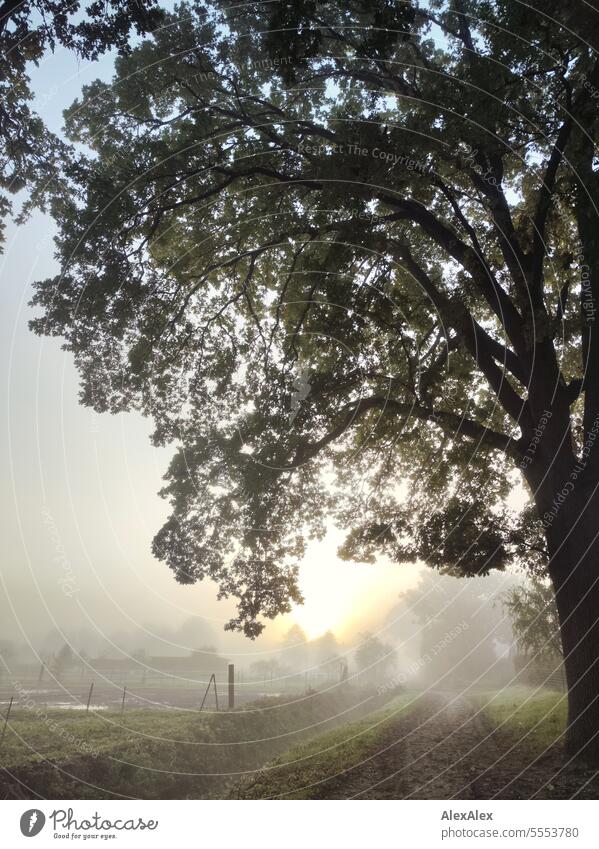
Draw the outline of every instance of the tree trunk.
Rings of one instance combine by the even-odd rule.
[[[597,496],[584,498],[574,490],[569,492],[551,526],[547,527],[547,540],[551,559],[549,569],[555,591],[560,622],[568,695],[568,723],[566,735],[566,753],[569,758],[588,760],[599,767],[599,500]]]

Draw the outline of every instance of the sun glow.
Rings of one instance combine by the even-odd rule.
[[[340,640],[350,633],[369,628],[373,622],[380,623],[386,613],[385,606],[389,609],[396,603],[398,594],[418,582],[419,567],[393,564],[383,558],[378,565],[341,561],[337,556],[336,551],[343,538],[343,533],[332,529],[323,541],[310,544],[300,567],[299,585],[304,597],[304,604],[294,606],[289,618],[290,624],[297,623],[304,631],[309,639],[315,639],[330,629]]]

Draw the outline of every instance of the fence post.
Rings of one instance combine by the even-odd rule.
[[[89,692],[88,697],[86,711],[86,713],[89,712],[89,709],[94,686],[94,682],[92,681]]]
[[[235,671],[234,664],[230,663],[228,666],[228,709],[233,710],[235,706]]]
[[[122,715],[124,711],[126,692],[127,688],[126,685],[125,685],[123,689],[122,703],[121,710],[121,715]]]
[[[10,715],[12,707],[14,697],[11,697],[5,718],[1,737],[0,738],[0,746],[4,739],[8,722]]]
[[[214,672],[211,675],[201,704],[199,710],[201,712],[203,708],[205,702],[212,683],[214,687],[214,691],[216,706],[216,710],[219,711],[218,697],[216,680]]]

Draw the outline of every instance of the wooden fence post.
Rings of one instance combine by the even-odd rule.
[[[215,674],[213,673],[210,677],[202,702],[199,709],[201,713],[205,702],[212,683],[214,687],[214,691],[216,706],[216,710],[219,710],[217,687]]]
[[[94,682],[92,681],[89,692],[88,697],[86,711],[86,713],[89,712],[89,709],[94,686]]]
[[[1,737],[0,738],[0,746],[4,739],[13,703],[14,697],[11,697],[5,718]]]
[[[228,709],[233,710],[235,706],[235,673],[234,664],[228,664]]]
[[[123,715],[125,703],[126,691],[127,689],[126,684],[123,689],[122,703],[121,708],[121,716]]]

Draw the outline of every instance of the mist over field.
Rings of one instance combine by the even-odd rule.
[[[222,678],[225,661],[234,663],[238,681],[253,681],[267,686],[269,692],[300,691],[317,685],[330,687],[346,680],[384,693],[406,686],[417,689],[482,689],[507,685],[518,677],[514,662],[518,650],[504,602],[508,591],[523,581],[510,575],[462,580],[421,568],[415,575],[415,583],[385,606],[377,619],[372,612],[361,620],[348,618],[339,634],[330,629],[310,637],[290,616],[253,643],[229,634],[201,616],[190,617],[170,626],[141,621],[140,626],[102,631],[88,627],[57,626],[28,642],[4,635],[0,643],[4,664],[1,681],[25,674],[58,679],[80,677],[86,681],[97,674],[116,689],[130,676],[141,678],[154,677],[157,688],[164,686],[168,704],[170,686],[192,683],[193,663],[181,672],[176,665],[196,656],[202,673],[217,672]]]

